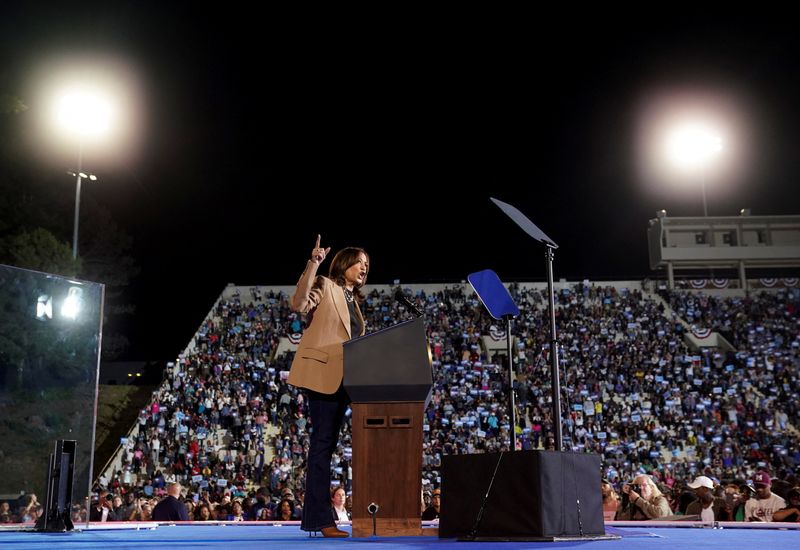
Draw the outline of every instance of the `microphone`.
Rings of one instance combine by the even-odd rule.
[[[399,302],[405,306],[419,317],[423,317],[423,312],[410,300],[406,297],[401,288],[398,288],[395,293],[395,299]]]

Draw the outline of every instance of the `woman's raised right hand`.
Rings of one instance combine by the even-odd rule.
[[[323,262],[325,258],[330,251],[330,247],[324,248],[320,247],[321,236],[318,233],[316,240],[315,246],[311,254],[311,261],[319,265]]]

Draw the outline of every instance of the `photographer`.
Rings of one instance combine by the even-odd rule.
[[[623,508],[617,515],[617,520],[646,520],[667,517],[672,513],[667,500],[649,475],[640,475],[635,478],[633,483],[624,485],[622,490],[623,494]]]
[[[113,495],[107,491],[101,491],[98,500],[94,501],[92,506],[90,509],[90,521],[98,521],[102,522],[111,521],[118,521],[122,519],[118,517],[113,508]]]

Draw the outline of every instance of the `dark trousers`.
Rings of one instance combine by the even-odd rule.
[[[307,391],[309,417],[311,422],[310,447],[308,452],[305,495],[301,527],[304,531],[316,531],[335,525],[332,512],[331,495],[331,459],[338,442],[338,437],[346,409],[350,401],[341,385],[337,392],[331,395]]]

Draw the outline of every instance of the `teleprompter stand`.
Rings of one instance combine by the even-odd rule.
[[[600,487],[600,457],[592,453],[562,452],[561,410],[558,353],[555,318],[552,262],[557,245],[516,208],[493,198],[493,202],[528,234],[546,247],[546,257],[550,311],[550,340],[552,391],[552,415],[554,431],[554,451],[516,451],[512,348],[510,322],[519,312],[510,295],[494,272],[488,270],[469,275],[468,279],[492,317],[505,319],[508,351],[511,433],[511,452],[445,456],[442,465],[442,495],[439,536],[467,541],[521,541],[613,540],[620,537],[605,534]]]
[[[535,224],[516,208],[494,198],[490,199],[527,234],[546,247],[545,253],[548,285],[550,324],[551,385],[552,403],[552,416],[554,432],[554,447],[555,451],[561,451],[563,443],[561,421],[562,423],[560,393],[560,383],[558,349],[558,342],[556,332],[553,275],[553,268],[554,250],[558,248],[557,244],[540,230]]]

